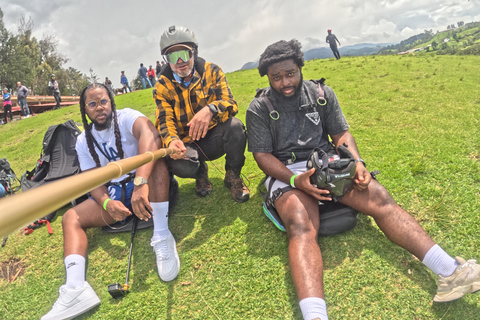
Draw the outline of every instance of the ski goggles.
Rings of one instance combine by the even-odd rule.
[[[168,62],[174,64],[178,63],[179,58],[180,59],[184,62],[186,62],[190,60],[193,56],[195,51],[191,50],[178,50],[180,51],[175,51],[164,55],[164,59]]]

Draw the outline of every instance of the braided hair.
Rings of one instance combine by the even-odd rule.
[[[94,138],[92,134],[92,127],[93,123],[88,123],[86,114],[85,110],[86,102],[85,100],[87,91],[97,88],[102,88],[106,91],[111,102],[111,106],[114,126],[115,143],[120,159],[124,159],[124,152],[122,147],[121,138],[116,110],[116,105],[114,101],[114,97],[112,92],[103,84],[99,83],[92,83],[85,87],[82,91],[80,95],[80,108],[83,125],[85,132],[87,144],[90,154],[95,162],[97,167],[101,167],[99,158],[97,153],[96,153],[93,140]]]
[[[261,76],[262,77],[268,73],[268,67],[273,64],[284,60],[293,59],[294,63],[300,68],[304,66],[304,62],[303,53],[301,50],[301,43],[297,40],[293,39],[289,41],[282,40],[268,46],[262,54],[259,61],[258,69]]]

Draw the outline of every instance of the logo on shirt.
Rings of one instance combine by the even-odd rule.
[[[107,143],[103,142],[105,143],[102,143],[103,150],[107,158],[110,162],[118,160],[120,160],[120,158],[116,150],[111,147],[110,146],[107,150]]]
[[[318,112],[316,110],[315,112],[307,113],[305,114],[308,119],[313,123],[316,125],[318,125],[320,122],[320,117]]]

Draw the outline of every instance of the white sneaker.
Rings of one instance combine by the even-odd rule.
[[[158,274],[163,281],[171,281],[175,279],[179,273],[180,265],[179,257],[176,248],[176,243],[174,238],[171,234],[165,237],[153,237],[151,241],[151,246],[154,247],[154,251],[156,255]]]
[[[41,320],[50,320],[71,319],[91,309],[100,304],[100,300],[88,282],[85,282],[83,287],[79,289],[75,289],[67,288],[66,285],[62,285],[59,290],[60,294],[59,297],[53,306],[50,312],[42,317]]]
[[[467,261],[460,257],[455,257],[459,265],[453,274],[447,277],[444,277],[438,274],[438,286],[437,293],[434,298],[433,302],[447,302],[459,299],[468,293],[472,293],[480,290],[480,265],[476,264],[476,260],[472,259]]]

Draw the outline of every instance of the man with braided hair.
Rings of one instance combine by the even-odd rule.
[[[168,214],[169,176],[164,160],[160,159],[152,163],[148,163],[125,175],[91,191],[91,198],[68,210],[63,216],[62,223],[64,238],[64,251],[66,271],[66,283],[60,289],[60,296],[50,312],[41,319],[69,319],[83,313],[99,304],[100,300],[90,285],[85,280],[85,260],[88,240],[85,229],[110,225],[116,221],[121,221],[134,214],[141,220],[153,219],[154,228],[151,243],[156,254],[158,273],[162,281],[170,281],[176,278],[181,264],[176,249],[175,239],[168,228]],[[77,140],[76,147],[80,166],[83,171],[105,166],[110,162],[130,157],[160,148],[161,142],[160,136],[151,121],[138,111],[130,109],[116,110],[113,94],[104,84],[89,84],[80,94],[80,107],[84,130]]]
[[[153,97],[157,106],[156,113],[157,118],[156,125],[162,137],[164,145],[180,149],[181,153],[167,157],[167,165],[171,173],[183,178],[195,178],[196,182],[195,189],[198,196],[203,197],[208,196],[212,190],[212,185],[208,178],[208,167],[206,161],[217,159],[225,155],[225,173],[224,185],[229,189],[234,200],[241,203],[249,200],[249,191],[244,184],[241,178],[241,173],[245,160],[246,135],[245,128],[241,120],[235,118],[238,108],[229,86],[225,75],[219,66],[206,61],[198,56],[198,43],[194,33],[190,29],[180,26],[172,26],[163,33],[160,40],[160,48],[167,65],[161,69],[161,73],[157,74],[158,80],[153,91]]]
[[[480,290],[480,267],[475,260],[454,259],[433,241],[411,215],[401,208],[382,185],[372,178],[359,154],[356,144],[333,90],[321,82],[304,81],[302,73],[304,61],[300,43],[295,40],[278,42],[268,46],[260,58],[258,69],[261,76],[268,75],[270,86],[259,91],[248,107],[246,121],[249,134],[249,148],[261,170],[271,179],[276,179],[270,191],[280,188],[285,191],[273,203],[285,227],[289,241],[289,265],[304,319],[328,320],[323,288],[323,260],[317,240],[320,223],[319,215],[322,209],[318,201],[332,201],[327,190],[318,189],[310,183],[310,176],[315,172],[314,168],[307,170],[306,161],[313,148],[321,148],[327,153],[329,148],[328,135],[336,147],[345,145],[356,160],[356,172],[353,182],[355,187],[338,199],[342,203],[373,218],[378,226],[391,241],[407,250],[418,258],[438,276],[438,288],[434,302],[446,302],[461,298],[464,294]],[[278,113],[275,120],[270,119],[266,97]],[[326,105],[316,101],[320,95],[319,84],[325,95]],[[319,108],[324,108],[322,119]]]

